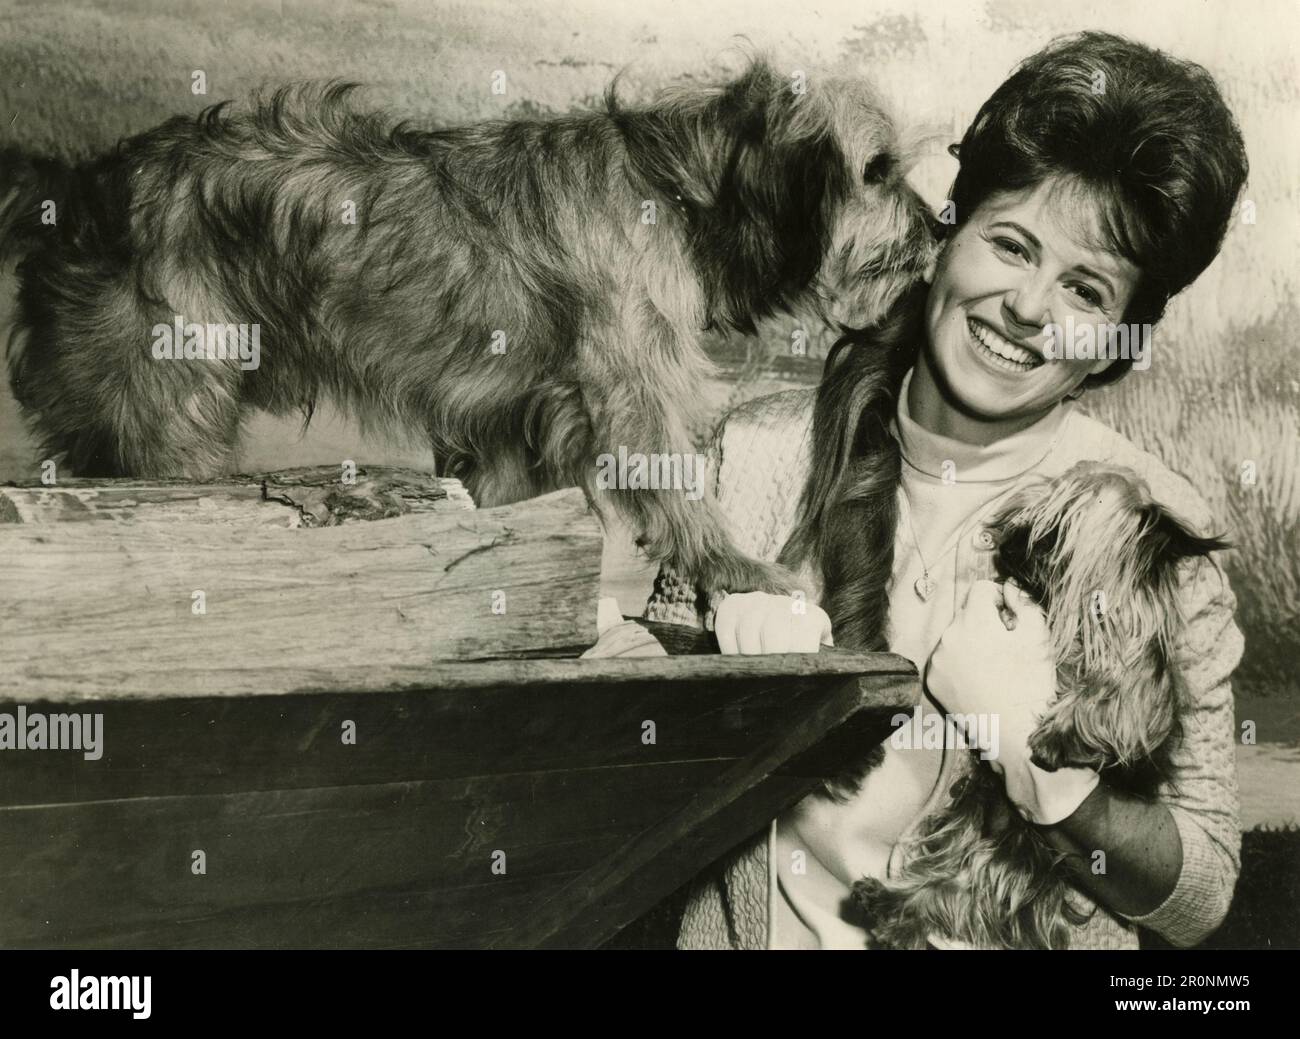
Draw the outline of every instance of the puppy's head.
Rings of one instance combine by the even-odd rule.
[[[877,96],[864,81],[779,72],[765,60],[753,60],[742,75],[719,88],[682,88],[666,93],[649,114],[654,131],[627,135],[635,157],[687,215],[687,246],[704,290],[709,323],[753,333],[756,321],[778,312],[801,312],[843,326],[866,327],[884,316],[896,299],[922,275],[934,249],[933,221],[924,203],[903,177],[910,160]]]
[[[843,329],[865,328],[876,324],[889,313],[897,300],[920,281],[936,252],[935,218],[920,195],[908,183],[905,176],[918,156],[924,137],[901,135],[880,98],[864,79],[832,78],[818,83],[807,116],[824,122],[837,143],[845,173],[846,188],[830,222],[829,239],[811,303],[822,319]]]
[[[1050,769],[1068,766],[1138,770],[1155,759],[1176,729],[1179,692],[1173,652],[1184,621],[1178,605],[1179,563],[1225,547],[1223,540],[1199,537],[1152,498],[1144,483],[1130,469],[1082,462],[1045,486],[1030,489],[1008,505],[991,524],[998,547],[996,566],[1001,577],[1014,580],[1045,609],[1058,671],[1058,696],[1029,741],[1037,764]]]

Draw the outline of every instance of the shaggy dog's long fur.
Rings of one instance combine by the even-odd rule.
[[[1000,577],[1014,580],[1044,607],[1057,667],[1057,696],[1029,739],[1034,763],[1042,768],[1087,767],[1099,771],[1105,783],[1139,796],[1154,797],[1178,726],[1181,688],[1173,654],[1183,625],[1178,599],[1180,562],[1226,547],[1220,539],[1199,537],[1152,499],[1145,486],[1131,470],[1082,462],[1045,487],[1027,489],[990,524],[998,543],[997,564]],[[1084,921],[1080,909],[1071,902],[1068,866],[1060,854],[1016,811],[991,765],[973,753],[947,804],[923,823],[920,835],[911,843],[901,875],[883,882],[870,878],[855,885],[855,897],[869,917],[874,938],[886,945],[922,949],[933,934],[983,948],[1063,948],[1072,925]]]
[[[330,397],[367,426],[417,430],[430,439],[442,474],[459,477],[483,507],[574,484],[623,512],[650,555],[709,589],[786,588],[785,571],[742,555],[731,545],[711,496],[693,502],[680,490],[601,491],[596,484],[598,454],[689,454],[691,413],[708,367],[697,338],[707,326],[753,332],[757,321],[782,311],[855,328],[876,322],[920,275],[932,251],[929,215],[903,179],[907,156],[873,91],[859,80],[813,80],[804,94],[760,60],[743,74],[721,87],[675,89],[645,108],[626,109],[610,89],[603,112],[424,131],[357,107],[348,85],[285,89],[242,110],[219,104],[196,119],[178,117],[73,170],[0,155],[0,250],[22,253],[18,325],[9,350],[10,384],[45,452],[83,475],[207,476],[228,465],[250,406],[282,414]],[[260,325],[261,367],[244,372],[236,361],[156,361],[151,355],[152,329],[179,316],[187,323]],[[44,198],[58,203],[55,227],[38,221]]]

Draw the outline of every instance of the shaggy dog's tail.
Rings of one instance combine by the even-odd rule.
[[[68,197],[73,171],[72,165],[59,159],[36,155],[11,146],[0,148],[0,265],[19,260],[38,244],[42,235],[52,233],[64,201]]]

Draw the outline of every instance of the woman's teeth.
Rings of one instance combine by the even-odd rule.
[[[985,325],[972,319],[968,319],[968,326],[982,356],[994,366],[1010,372],[1022,372],[1030,370],[1042,363],[1036,355],[1004,338]]]

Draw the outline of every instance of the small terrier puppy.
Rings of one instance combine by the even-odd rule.
[[[350,86],[287,88],[241,109],[219,104],[197,117],[176,117],[77,167],[0,151],[0,253],[21,254],[18,321],[8,354],[12,390],[44,452],[84,476],[209,477],[229,465],[249,409],[310,415],[318,399],[330,398],[368,428],[413,430],[431,442],[441,475],[459,478],[482,508],[573,485],[622,514],[650,557],[710,590],[787,590],[788,574],[735,548],[714,498],[631,478],[618,488],[599,486],[601,458],[637,456],[668,477],[694,447],[690,430],[710,366],[699,340],[708,327],[754,333],[758,321],[781,312],[844,327],[871,326],[922,276],[933,249],[932,217],[902,176],[909,157],[873,89],[857,78],[793,81],[757,58],[731,83],[673,88],[645,107],[625,107],[610,88],[602,111],[425,130],[357,105]],[[41,224],[43,199],[58,203],[57,226]]]

